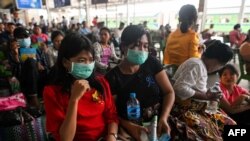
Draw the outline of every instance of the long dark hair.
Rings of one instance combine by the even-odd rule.
[[[60,35],[64,37],[65,35],[62,31],[58,30],[54,31],[53,31],[51,35],[51,37],[52,43],[56,37]]]
[[[197,13],[196,8],[192,5],[187,4],[187,5],[182,6],[179,12],[179,19],[180,25],[180,29],[182,33],[186,33],[188,30],[189,26],[190,26],[197,21]]]
[[[69,60],[69,59],[78,55],[83,50],[91,53],[93,57],[95,54],[91,41],[87,38],[88,37],[82,36],[78,33],[70,33],[66,35],[61,44],[61,47],[59,48],[57,61],[55,65],[52,70],[51,74],[50,74],[53,79],[51,80],[51,84],[55,85],[59,85],[62,86],[62,90],[69,93],[71,86],[76,79],[72,75],[68,73],[68,70],[64,67],[63,62],[65,59]],[[95,73],[93,70],[93,72],[89,78],[87,79],[89,82],[90,86],[95,88],[102,93],[103,93],[103,89],[101,84],[95,79]]]
[[[230,61],[233,57],[233,52],[232,48],[218,40],[210,40],[204,43],[206,47],[206,48],[202,56],[207,58],[210,59],[214,59],[218,60],[221,64],[225,64]]]
[[[149,45],[151,44],[151,39],[150,35],[142,26],[136,25],[129,25],[131,26],[127,26],[122,33],[121,38],[121,42],[122,46],[127,46],[133,43],[137,43],[140,38],[141,38],[145,33],[148,39]]]
[[[227,64],[220,70],[219,71],[219,76],[221,77],[224,71],[228,69],[229,71],[230,69],[230,72],[237,75],[238,78],[239,74],[239,73],[236,67],[232,64]]]
[[[100,30],[100,35],[102,31],[107,31],[109,33],[110,37],[109,41],[108,42],[109,46],[111,43],[111,33],[110,29],[106,27],[102,27]],[[102,42],[101,40],[100,43]]]

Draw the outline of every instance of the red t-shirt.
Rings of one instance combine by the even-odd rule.
[[[237,85],[234,85],[233,89],[233,93],[229,93],[227,89],[224,87],[222,83],[220,83],[220,87],[223,93],[223,96],[231,105],[240,95],[248,93],[247,90]]]
[[[97,78],[102,85],[104,89],[104,93],[103,95],[98,92],[93,88],[89,91],[84,94],[80,100],[78,104],[77,121],[77,127],[75,136],[73,140],[80,141],[97,141],[99,137],[105,136],[105,132],[107,132],[107,125],[112,122],[118,122],[118,118],[115,106],[110,90],[108,82],[103,78]],[[61,91],[61,86],[50,85],[45,87],[43,95],[44,95],[44,102],[46,114],[46,130],[51,133],[52,133],[56,140],[56,141],[60,141],[59,132],[60,127],[62,124],[65,118],[69,100],[70,95]],[[94,94],[99,94],[99,100],[96,100]]]
[[[40,43],[41,42],[45,43],[48,42],[48,36],[47,35],[42,33],[43,34],[37,35],[33,34],[32,36],[31,34],[31,40],[33,44],[36,43]]]

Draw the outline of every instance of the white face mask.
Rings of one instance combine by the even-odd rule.
[[[18,42],[21,48],[29,48],[31,44],[31,40],[29,36],[28,38],[20,39],[18,39]]]

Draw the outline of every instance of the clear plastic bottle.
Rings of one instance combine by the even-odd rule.
[[[163,134],[162,134],[158,141],[169,141],[171,137],[167,134],[165,133]]]
[[[156,116],[158,115],[154,116],[150,122],[144,122],[142,123],[144,127],[148,128],[149,132],[150,133],[147,133],[144,131],[141,132],[141,140],[144,141],[158,141],[157,132],[157,124],[158,116]]]
[[[218,101],[208,101],[208,103],[207,107],[206,112],[213,114],[217,112],[218,108]],[[219,82],[216,82],[213,86],[209,88],[211,93],[214,94],[218,95],[222,95],[222,89],[221,91],[219,84],[220,86]]]
[[[151,128],[149,138],[150,141],[158,141],[157,136],[157,121],[158,117],[156,116],[154,116],[151,122]]]
[[[127,102],[127,115],[129,120],[134,121],[139,121],[140,117],[140,104],[138,100],[136,98],[136,93],[130,93],[130,98]]]

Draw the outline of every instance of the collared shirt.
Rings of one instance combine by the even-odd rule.
[[[80,34],[83,35],[87,35],[91,33],[91,30],[88,28],[81,28],[79,31]]]
[[[230,93],[229,92],[221,82],[220,83],[220,87],[223,93],[223,97],[231,104],[233,104],[238,97],[243,94],[247,94],[248,92],[247,90],[242,87],[238,86],[239,85],[234,85],[233,87],[233,91],[234,92]]]
[[[16,24],[22,24],[20,25],[25,26],[25,23],[23,22],[24,21],[19,18],[15,19],[17,18],[14,18],[10,21]]]
[[[207,83],[207,77],[208,79],[207,70],[205,66],[205,65],[201,59],[197,58],[190,58],[181,65],[178,68],[174,76],[173,75],[173,79],[175,82],[173,86],[175,93],[180,99],[185,100],[194,96],[195,92],[198,91],[202,93],[206,93],[207,91],[207,87],[206,89]]]

